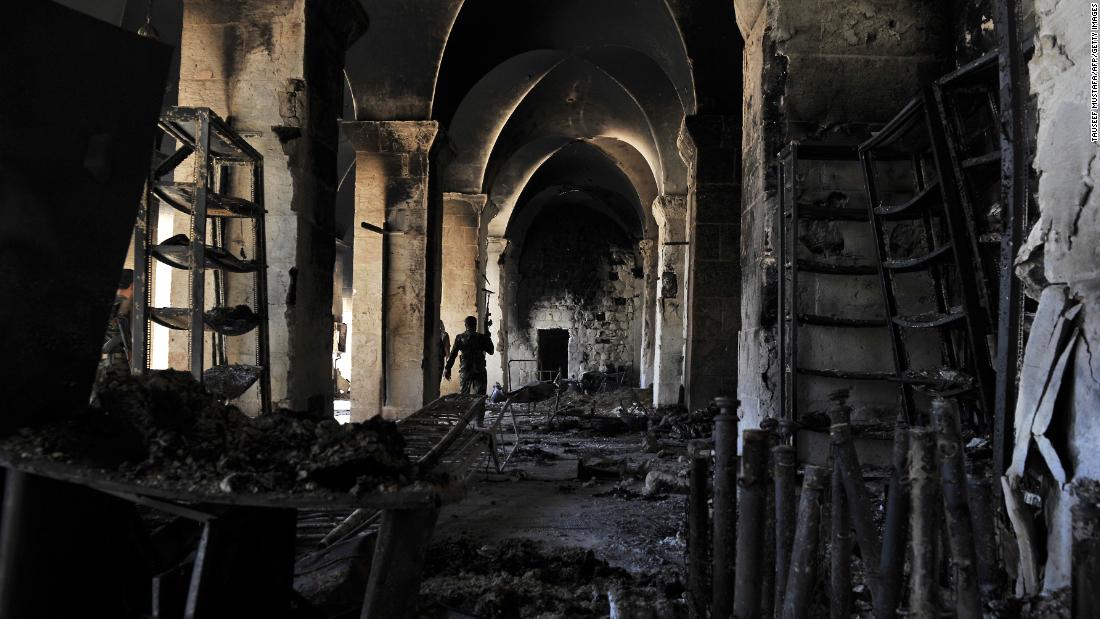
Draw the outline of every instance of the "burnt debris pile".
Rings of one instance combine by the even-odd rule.
[[[186,372],[166,370],[135,376],[123,372],[109,375],[99,390],[99,407],[91,407],[64,420],[36,428],[24,428],[0,444],[10,458],[38,459],[102,469],[113,479],[201,494],[236,492],[281,493],[324,491],[363,494],[383,485],[408,483],[415,469],[405,453],[405,441],[394,423],[377,417],[363,423],[340,424],[332,419],[319,420],[302,413],[282,410],[250,419],[234,406],[222,404]]]

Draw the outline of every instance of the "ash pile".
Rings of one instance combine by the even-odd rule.
[[[375,418],[363,423],[340,424],[333,419],[318,419],[307,414],[281,410],[252,419],[232,405],[223,404],[188,373],[166,369],[135,377],[126,372],[109,373],[99,390],[99,404],[48,425],[22,429],[0,441],[0,447],[10,459],[38,460],[97,469],[113,480],[203,495],[231,493],[284,493],[336,492],[362,495],[385,485],[410,483],[416,471],[405,453],[405,441],[393,422]]]
[[[418,614],[420,618],[461,616],[479,619],[545,619],[620,616],[678,619],[687,616],[686,606],[682,601],[683,586],[677,574],[642,575],[612,566],[600,559],[590,550],[551,550],[531,540],[509,540],[483,545],[468,539],[460,539],[444,544],[435,544],[429,555],[421,588]]]

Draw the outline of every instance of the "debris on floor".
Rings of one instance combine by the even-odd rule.
[[[415,468],[404,453],[404,440],[394,423],[377,417],[363,423],[342,425],[331,418],[320,422],[306,415],[284,410],[252,419],[233,406],[222,405],[185,371],[152,371],[138,378],[124,371],[108,375],[99,391],[100,407],[86,409],[64,420],[36,428],[25,428],[0,442],[0,448],[12,459],[47,459],[54,462],[109,470],[111,478],[198,494],[334,491],[357,494],[372,491],[380,484],[402,484],[412,480]]]
[[[677,575],[638,575],[610,565],[591,550],[576,549],[565,551],[550,549],[533,541],[523,540],[485,544],[466,538],[435,546],[429,556],[421,588],[420,617],[440,617],[449,609],[483,619],[517,619],[605,617],[613,612],[613,605],[622,608],[643,603],[657,612],[651,616],[658,618],[686,617],[686,607],[681,598],[683,586]]]

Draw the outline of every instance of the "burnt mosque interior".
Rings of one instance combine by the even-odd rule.
[[[1077,0],[7,0],[0,16],[0,619],[135,619],[896,618],[1100,617],[1100,198],[1100,6]]]

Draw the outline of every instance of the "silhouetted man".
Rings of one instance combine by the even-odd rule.
[[[477,333],[477,319],[472,316],[467,316],[464,322],[466,331],[456,336],[446,364],[444,375],[445,380],[451,380],[451,371],[457,356],[461,351],[461,360],[459,374],[461,393],[482,395],[486,394],[487,378],[485,354],[494,354],[494,346],[489,333]]]

